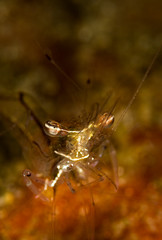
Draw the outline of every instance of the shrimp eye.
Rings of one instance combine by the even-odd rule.
[[[110,127],[114,122],[114,118],[115,120],[114,116],[109,116],[106,121],[106,126]]]
[[[30,171],[29,173],[28,171],[26,174],[27,177],[30,177],[31,175]]]
[[[109,115],[106,113],[104,113],[104,114],[100,116],[99,121],[100,124],[102,124],[102,126],[106,127],[110,127],[114,122],[114,116],[113,115]]]
[[[28,176],[26,177],[31,177],[31,175],[32,175],[30,170],[26,169],[23,171],[23,176],[25,177]]]
[[[56,123],[58,122],[52,120],[48,120],[44,125],[44,130],[46,134],[52,137],[54,137],[58,135],[61,130],[60,127],[59,123]]]

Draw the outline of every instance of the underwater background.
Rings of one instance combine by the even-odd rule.
[[[162,175],[162,107],[162,53],[159,49],[162,44],[162,2],[158,0],[138,0],[134,1],[126,0],[121,1],[113,0],[91,0],[87,1],[81,0],[28,1],[20,0],[0,0],[0,96],[6,94],[6,100],[0,98],[0,219],[0,239],[7,240],[91,239],[92,234],[94,239],[115,240],[142,240],[162,239],[162,234],[160,221],[162,217]],[[37,156],[24,157],[23,152],[29,152],[21,134],[16,132],[14,124],[12,124],[14,118],[25,117],[27,113],[18,101],[16,104],[12,97],[18,92],[24,92],[33,97],[33,101],[29,101],[33,111],[39,112],[39,106],[54,120],[72,123],[83,110],[82,106],[90,111],[92,104],[102,102],[107,94],[112,91],[114,99],[120,98],[118,117],[128,104],[136,90],[154,56],[157,51],[160,51],[150,73],[124,118],[113,135],[113,143],[117,153],[119,168],[119,191],[115,194],[109,193],[109,189],[104,181],[96,184],[92,188],[95,205],[95,215],[90,216],[83,211],[84,206],[90,206],[91,202],[86,190],[72,194],[66,186],[60,184],[56,198],[56,213],[55,226],[51,226],[51,207],[34,198],[23,182],[22,171],[29,166],[32,171],[33,161],[39,161]],[[47,59],[46,54],[52,55],[54,60],[63,71],[73,80],[69,80],[54,66]],[[11,123],[5,124],[4,111],[6,117]],[[33,137],[38,134],[36,127],[33,131]],[[51,228],[55,229],[55,235],[53,239]],[[74,82],[83,90],[78,90]]]

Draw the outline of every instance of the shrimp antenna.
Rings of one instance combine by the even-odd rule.
[[[144,75],[141,81],[132,97],[124,111],[123,111],[116,124],[112,130],[115,132],[122,119],[123,119],[127,112],[130,107],[134,101],[136,97],[144,82],[147,78],[150,73],[153,66],[157,58],[158,57],[161,50],[161,46],[160,48],[156,53],[153,58]]]
[[[50,61],[53,66],[55,66],[55,67],[68,81],[72,82],[72,83],[77,89],[78,90],[80,91],[81,90],[80,86],[75,82],[77,81],[75,81],[63,71],[63,70],[54,60],[52,56],[52,54],[50,50],[49,49],[47,53],[47,49],[45,53],[46,58]]]
[[[72,79],[69,75],[66,74],[62,68],[58,65],[54,59],[50,50],[48,49],[47,49],[43,51],[42,48],[39,42],[36,42],[39,47],[44,53],[45,56],[56,69],[70,82],[75,86],[77,90],[81,91],[82,90],[78,83],[76,83],[76,81]]]

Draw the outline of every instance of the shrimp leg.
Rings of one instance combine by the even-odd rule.
[[[109,152],[110,158],[112,165],[113,171],[115,182],[117,188],[118,190],[119,185],[118,170],[118,163],[115,149],[113,145],[109,143]]]
[[[101,158],[103,154],[104,151],[107,147],[108,145],[110,159],[111,161],[113,171],[114,179],[116,187],[117,190],[119,186],[118,171],[118,163],[115,149],[113,145],[111,144],[109,140],[106,140],[101,146],[101,148],[99,156]]]
[[[48,184],[46,180],[38,177],[31,171],[29,169],[25,169],[23,172],[23,175],[24,181],[27,187],[32,191],[35,196],[36,194],[36,198],[38,198],[38,197],[42,200],[47,202],[48,200],[49,202],[49,199],[43,195],[41,190],[34,184],[34,182],[39,184],[44,185],[44,189],[45,191],[47,187],[47,183]]]

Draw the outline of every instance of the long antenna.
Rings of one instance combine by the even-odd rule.
[[[54,60],[52,56],[52,53],[48,51],[48,54],[46,51],[45,54],[46,58],[50,61],[53,66],[55,66],[56,70],[57,68],[59,72],[69,81],[78,89],[76,90],[81,90],[80,86],[70,77],[66,74],[63,70]]]
[[[143,77],[135,92],[132,97],[124,111],[122,113],[116,124],[113,129],[111,130],[115,132],[122,119],[123,119],[127,112],[130,107],[134,101],[136,97],[144,82],[147,78],[149,74],[150,73],[153,66],[161,50],[161,46],[160,49],[157,51],[152,60]]]
[[[65,73],[63,69],[58,65],[54,59],[50,50],[48,49],[47,48],[44,52],[43,49],[39,42],[37,40],[36,43],[39,47],[41,50],[42,51],[43,51],[45,56],[56,69],[70,82],[75,86],[77,90],[81,91],[82,90],[78,83]]]

